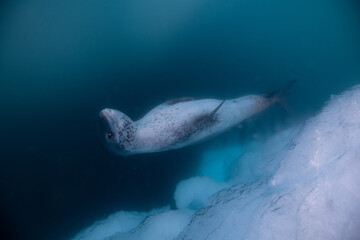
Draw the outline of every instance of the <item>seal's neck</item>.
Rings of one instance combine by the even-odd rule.
[[[134,143],[136,135],[137,127],[135,123],[128,117],[124,115],[120,121],[118,121],[119,137],[119,148],[125,152],[129,151],[130,152],[134,150]]]

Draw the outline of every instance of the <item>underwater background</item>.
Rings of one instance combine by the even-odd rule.
[[[360,79],[360,2],[355,0],[225,0],[142,0],[123,1],[75,0],[54,1],[36,0],[19,0],[0,2],[0,213],[1,239],[68,239],[97,220],[119,210],[144,211],[170,204],[174,207],[173,196],[178,181],[195,175],[202,152],[235,136],[245,142],[255,136],[271,134],[283,126],[315,114],[330,97],[358,84]],[[182,149],[166,152],[123,157],[112,155],[101,146],[96,134],[98,112],[105,107],[121,110],[133,119],[138,119],[153,107],[169,99],[187,96],[202,98],[232,98],[248,94],[262,94],[278,88],[293,79],[297,80],[288,97],[289,104],[298,116],[294,120],[281,110],[273,107],[247,121],[241,129],[236,128],[210,141]]]

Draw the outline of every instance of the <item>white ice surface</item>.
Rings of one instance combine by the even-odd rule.
[[[140,222],[144,220],[147,216],[155,214],[161,212],[169,210],[169,207],[163,207],[165,208],[155,209],[149,212],[130,212],[120,211],[110,215],[105,219],[97,221],[92,225],[79,233],[72,240],[96,240],[103,239],[107,237],[112,235],[117,232],[125,232],[130,230],[138,226]]]
[[[264,177],[245,184],[239,184],[227,190],[217,193],[206,206],[198,211],[184,230],[177,239],[181,240],[190,239],[204,240],[221,239],[280,239],[322,239],[326,240],[337,239],[359,239],[360,233],[360,87],[356,87],[340,96],[332,99],[318,115],[311,119],[303,126],[289,132],[284,132],[282,137],[278,135],[268,141],[263,150],[263,156]]]
[[[226,188],[230,186],[228,183],[222,182],[220,183],[208,177],[195,177],[182,181],[178,184],[174,196],[175,201],[178,209],[182,209],[186,208],[195,210],[203,206],[207,203],[208,199],[214,194],[222,189]]]
[[[147,217],[138,227],[126,233],[122,232],[117,233],[110,237],[105,240],[167,240],[174,239],[183,229],[189,222],[194,211],[187,209],[181,210],[173,210],[160,213],[159,214]]]
[[[211,167],[199,172],[201,176],[205,171],[212,174],[221,181],[230,174],[224,170],[232,171],[236,168],[238,175],[224,183],[215,182],[205,177],[196,177],[179,183],[175,195],[177,205],[182,210],[162,212],[148,217],[135,228],[135,223],[131,225],[132,230],[121,228],[124,224],[111,225],[109,232],[104,231],[95,238],[83,238],[81,239],[142,240],[158,239],[163,240],[236,240],[245,239],[249,240],[268,239],[280,240],[303,239],[331,240],[333,239],[356,240],[360,238],[360,87],[358,86],[337,97],[333,97],[322,111],[302,125],[288,129],[271,137],[265,142],[253,142],[244,147],[245,150],[226,148],[217,152],[213,150],[207,155],[213,164],[221,167],[218,175]],[[240,156],[237,161],[221,158],[224,162],[215,164],[214,156],[219,156],[219,152],[229,156]],[[83,236],[92,229],[101,229],[97,224],[82,232]],[[204,205],[195,212],[185,208],[197,208]],[[107,229],[105,222],[100,225],[103,230]],[[212,192],[217,192],[207,201]]]

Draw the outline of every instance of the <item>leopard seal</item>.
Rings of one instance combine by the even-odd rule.
[[[285,106],[283,100],[289,88],[296,82],[292,81],[281,89],[262,95],[249,95],[227,100],[208,99],[181,98],[168,101],[157,106],[150,111],[141,119],[134,121],[124,113],[114,109],[107,108],[100,111],[99,118],[98,132],[101,140],[108,150],[117,155],[127,155],[165,151],[180,148],[200,142],[217,135],[237,125],[243,120],[263,110],[276,103]]]

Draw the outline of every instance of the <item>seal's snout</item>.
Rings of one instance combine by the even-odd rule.
[[[100,111],[99,116],[101,119],[108,119],[113,113],[114,112],[110,109],[106,108],[107,109],[102,109],[104,110]]]
[[[110,126],[112,121],[112,117],[113,111],[110,109],[106,109],[108,108],[104,109],[99,112],[98,125],[99,132],[103,132],[108,131],[108,129],[112,126]]]
[[[98,136],[103,140],[113,140],[115,135],[114,134],[114,130],[113,125],[114,127],[114,110],[112,110],[107,108],[105,109],[104,109],[99,112],[98,125]]]

